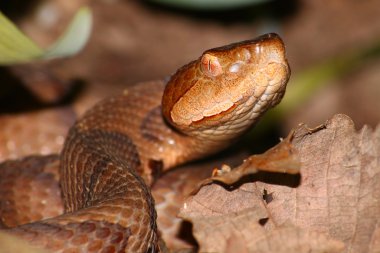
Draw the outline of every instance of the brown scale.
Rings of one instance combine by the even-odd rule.
[[[276,34],[267,34],[256,39],[206,51],[199,59],[183,67],[175,73],[166,86],[162,81],[144,83],[134,86],[121,95],[104,100],[87,112],[71,129],[68,135],[60,158],[59,179],[56,172],[46,172],[53,183],[49,185],[45,180],[39,180],[50,189],[57,188],[57,178],[60,183],[63,198],[64,214],[50,217],[55,214],[41,212],[40,216],[47,219],[11,228],[4,231],[29,241],[32,246],[44,248],[51,252],[81,252],[85,251],[118,252],[156,252],[158,236],[153,198],[149,186],[157,174],[179,164],[218,151],[249,129],[265,111],[278,103],[283,95],[290,72],[285,56],[284,44]],[[17,167],[17,163],[53,168],[52,163],[57,164],[57,157],[50,157],[50,162],[46,162],[42,156],[19,161],[7,162],[1,166],[0,180],[3,193],[0,197],[0,216],[3,224],[10,227],[34,220],[38,217],[31,215],[24,219],[21,214],[12,219],[10,213],[20,205],[13,197],[20,181],[30,190],[42,171],[34,171],[32,176],[25,176],[24,172],[11,176],[21,181],[1,178],[3,174],[9,174],[9,167]],[[42,203],[54,203],[46,200],[30,204],[36,207]],[[48,194],[40,193],[47,199]],[[63,205],[58,200],[56,206]],[[160,109],[162,98],[162,114]],[[26,213],[33,213],[27,209]]]
[[[2,223],[8,227],[12,227],[29,222],[39,220],[45,217],[51,217],[56,216],[62,213],[63,209],[58,182],[58,170],[59,162],[57,154],[49,156],[41,156],[29,157],[22,160],[5,162],[0,165],[1,176],[0,179],[0,206]]]

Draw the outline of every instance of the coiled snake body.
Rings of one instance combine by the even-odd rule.
[[[179,69],[166,84],[162,81],[143,83],[130,88],[121,95],[104,100],[86,113],[70,130],[60,157],[59,174],[65,213],[58,216],[18,226],[20,222],[9,216],[4,207],[5,200],[0,198],[3,207],[0,211],[2,225],[12,227],[3,231],[25,239],[35,246],[54,252],[156,252],[158,239],[154,203],[148,186],[159,173],[179,164],[217,151],[225,147],[252,126],[263,113],[281,100],[290,74],[290,70],[286,60],[283,42],[276,34],[267,34],[252,40],[237,43],[205,51],[200,58]],[[46,166],[50,162],[39,162],[40,166]]]

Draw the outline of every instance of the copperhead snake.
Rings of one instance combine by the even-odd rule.
[[[5,194],[0,199],[0,226],[7,227],[2,231],[27,240],[32,246],[45,249],[49,252],[159,252],[157,244],[159,239],[153,198],[149,186],[160,173],[178,165],[216,152],[226,147],[244,133],[269,109],[279,103],[284,94],[290,71],[286,58],[284,44],[277,34],[266,34],[255,39],[236,43],[206,51],[196,60],[180,68],[167,83],[163,81],[146,82],[133,86],[120,95],[109,98],[97,104],[78,120],[70,130],[58,163],[56,156],[44,157],[32,157],[17,161],[4,162],[0,169],[4,170],[21,161],[29,167],[39,166],[58,174],[57,170],[59,166],[60,183],[65,212],[58,216],[25,224],[11,216],[10,201]]]

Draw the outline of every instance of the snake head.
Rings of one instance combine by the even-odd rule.
[[[290,69],[286,59],[284,43],[277,34],[267,34],[252,40],[239,42],[205,51],[200,58],[182,67],[172,76],[167,85],[163,97],[163,114],[167,121],[176,128],[187,134],[204,138],[211,134],[215,139],[230,138],[250,127],[264,112],[278,103],[284,95],[286,84],[290,75]]]

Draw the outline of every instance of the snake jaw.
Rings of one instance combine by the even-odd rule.
[[[184,118],[182,112],[181,110],[180,112],[179,106],[174,105],[171,115],[172,120],[183,127],[189,127],[190,125],[199,124],[207,119],[209,119],[212,117],[217,117],[217,115],[219,115],[229,111],[230,110],[234,107],[235,107],[235,103],[234,102],[230,100],[226,100],[221,103],[216,103],[213,107],[209,108],[207,108],[203,111],[201,111],[197,114],[191,115],[192,117],[188,118]]]

